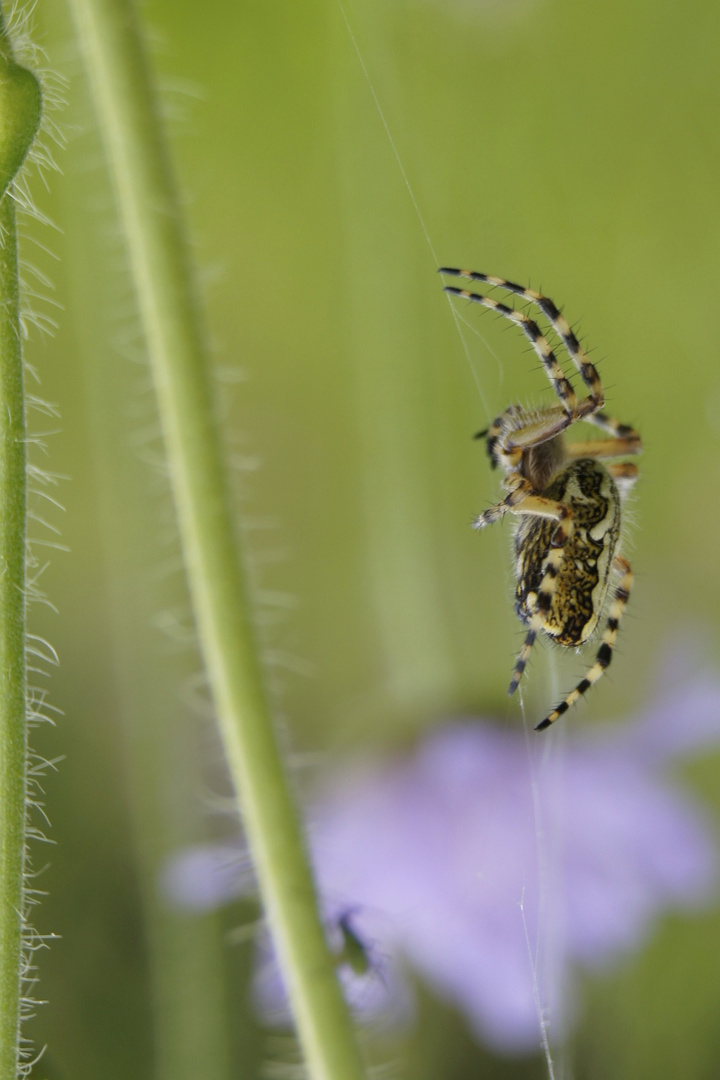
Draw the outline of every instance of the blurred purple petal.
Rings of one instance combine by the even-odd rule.
[[[596,968],[643,944],[658,916],[671,907],[692,907],[710,898],[716,875],[716,847],[711,826],[698,804],[668,780],[664,771],[673,758],[720,743],[720,682],[704,674],[674,689],[633,724],[569,730],[565,744],[472,720],[449,724],[427,736],[410,757],[366,762],[338,772],[308,813],[311,848],[331,939],[345,911],[352,909],[358,935],[376,957],[364,974],[340,968],[350,1002],[365,1019],[408,1015],[408,995],[399,964],[404,957],[438,994],[457,1006],[481,1038],[498,1051],[519,1052],[538,1046],[540,1011],[551,1018],[551,1035],[558,1037],[569,1023],[567,984],[573,964]],[[183,870],[169,885],[175,895],[218,902],[248,887],[230,867],[226,856],[202,861],[197,851],[174,864]],[[258,997],[264,1010],[285,1009],[279,972],[266,942]]]
[[[669,688],[636,722],[628,734],[628,744],[638,750],[646,752],[658,761],[699,753],[717,744],[720,738],[720,679],[705,672],[697,675],[691,683],[681,683]]]
[[[245,848],[239,843],[235,844],[212,845],[204,844],[186,849],[166,865],[161,883],[162,892],[174,906],[191,910],[200,911],[216,908],[252,889],[254,880]]]

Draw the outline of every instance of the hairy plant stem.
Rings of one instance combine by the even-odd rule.
[[[363,1070],[350,1018],[335,975],[335,963],[326,942],[299,819],[290,794],[269,709],[254,631],[238,536],[233,527],[207,367],[207,351],[176,198],[145,55],[131,5],[127,0],[71,0],[116,190],[157,393],[183,550],[197,626],[231,774],[235,785],[268,919],[276,942],[309,1072],[314,1080],[360,1080]]]
[[[3,18],[0,12],[0,1080],[15,1080],[22,1067],[21,1036],[23,976],[28,962],[25,889],[26,843],[27,755],[25,632],[26,610],[26,510],[27,476],[24,386],[20,328],[16,216],[11,186],[38,129],[41,101],[39,85],[33,75],[15,62]]]
[[[16,1080],[19,1056],[25,903],[24,890],[27,746],[26,721],[25,628],[26,451],[22,361],[18,317],[18,283],[15,208],[10,194],[0,199],[0,1080]]]

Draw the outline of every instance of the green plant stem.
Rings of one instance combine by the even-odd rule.
[[[15,207],[9,188],[32,143],[40,121],[41,95],[36,77],[15,62],[3,17],[0,11],[0,1080],[16,1080],[22,1058],[20,1036],[23,982],[26,963],[26,899],[25,895],[27,747],[25,633],[26,605],[26,436],[23,367],[20,331],[17,238]]]
[[[133,365],[120,363],[105,346],[108,328],[101,319],[80,320],[73,343],[83,357],[86,404],[107,594],[114,686],[109,688],[124,736],[124,770],[143,909],[154,1052],[151,1073],[154,1080],[230,1080],[230,1054],[238,1024],[231,1025],[225,993],[226,943],[220,911],[182,913],[171,907],[157,883],[168,858],[183,847],[209,839],[207,814],[201,800],[188,800],[187,791],[202,791],[206,772],[201,747],[205,742],[205,722],[178,701],[177,688],[196,671],[197,657],[191,649],[168,653],[168,642],[156,625],[158,612],[187,604],[186,584],[175,574],[158,579],[157,568],[168,556],[165,529],[169,493],[160,492],[158,478],[141,457],[128,452],[128,418],[137,406],[137,374]],[[97,194],[97,174],[75,175],[61,212],[67,234],[65,257],[76,300],[87,311],[103,308],[102,297],[117,284],[117,268],[102,264],[106,229],[85,230],[85,207]]]
[[[24,890],[27,737],[26,732],[25,633],[26,456],[23,376],[19,329],[18,280],[15,207],[9,194],[0,199],[0,1080],[15,1080],[19,1057],[25,903]]]
[[[334,960],[327,947],[298,816],[289,791],[270,714],[252,623],[245,577],[230,511],[206,363],[207,353],[174,190],[142,44],[130,4],[122,0],[71,0],[119,201],[140,310],[153,369],[181,537],[198,631],[232,777],[236,788],[266,910],[278,950],[308,1068],[314,1080],[360,1080],[363,1070],[349,1015],[336,978]]]

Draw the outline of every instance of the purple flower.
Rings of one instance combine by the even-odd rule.
[[[457,1006],[484,1042],[500,1051],[519,1052],[537,1047],[541,1020],[548,1020],[551,1037],[561,1036],[571,1019],[568,984],[575,967],[596,968],[641,945],[657,917],[667,908],[693,906],[708,899],[715,880],[716,848],[712,829],[701,808],[666,776],[666,766],[680,756],[720,742],[720,683],[706,675],[676,690],[669,688],[660,702],[631,724],[588,728],[576,723],[549,737],[500,728],[479,720],[456,721],[433,731],[409,757],[368,761],[339,771],[309,812],[309,835],[320,890],[338,954],[343,950],[337,926],[352,925],[351,936],[367,946],[367,972],[342,968],[350,1000],[362,1015],[409,1013],[407,991],[403,997],[401,959],[410,964],[438,994]],[[170,888],[176,902],[222,902],[233,889],[225,860],[216,867],[208,850],[179,858]],[[264,1009],[280,1008],[283,998],[277,967],[266,947],[259,998]],[[235,871],[234,892],[246,891],[248,881]]]

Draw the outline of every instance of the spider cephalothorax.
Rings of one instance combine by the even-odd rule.
[[[444,268],[439,272],[482,282],[508,291],[537,306],[563,344],[589,393],[579,400],[539,325],[524,313],[488,296],[449,286],[444,290],[495,311],[520,327],[540,359],[560,403],[533,411],[512,404],[477,438],[484,438],[492,467],[502,467],[507,497],[474,520],[478,530],[510,513],[518,517],[515,533],[516,611],[528,630],[513,673],[509,693],[516,691],[538,632],[542,631],[558,645],[577,648],[592,636],[605,609],[607,619],[595,661],[579,684],[536,728],[545,729],[569,708],[599,679],[610,663],[619,625],[633,583],[630,563],[618,553],[621,516],[621,490],[626,490],[638,477],[636,465],[626,462],[603,465],[601,460],[641,453],[641,438],[635,430],[603,413],[604,393],[599,376],[561,312],[549,298],[511,282],[472,271]],[[606,431],[610,437],[581,443],[566,443],[563,432],[582,419]],[[620,576],[608,605],[612,573]]]

